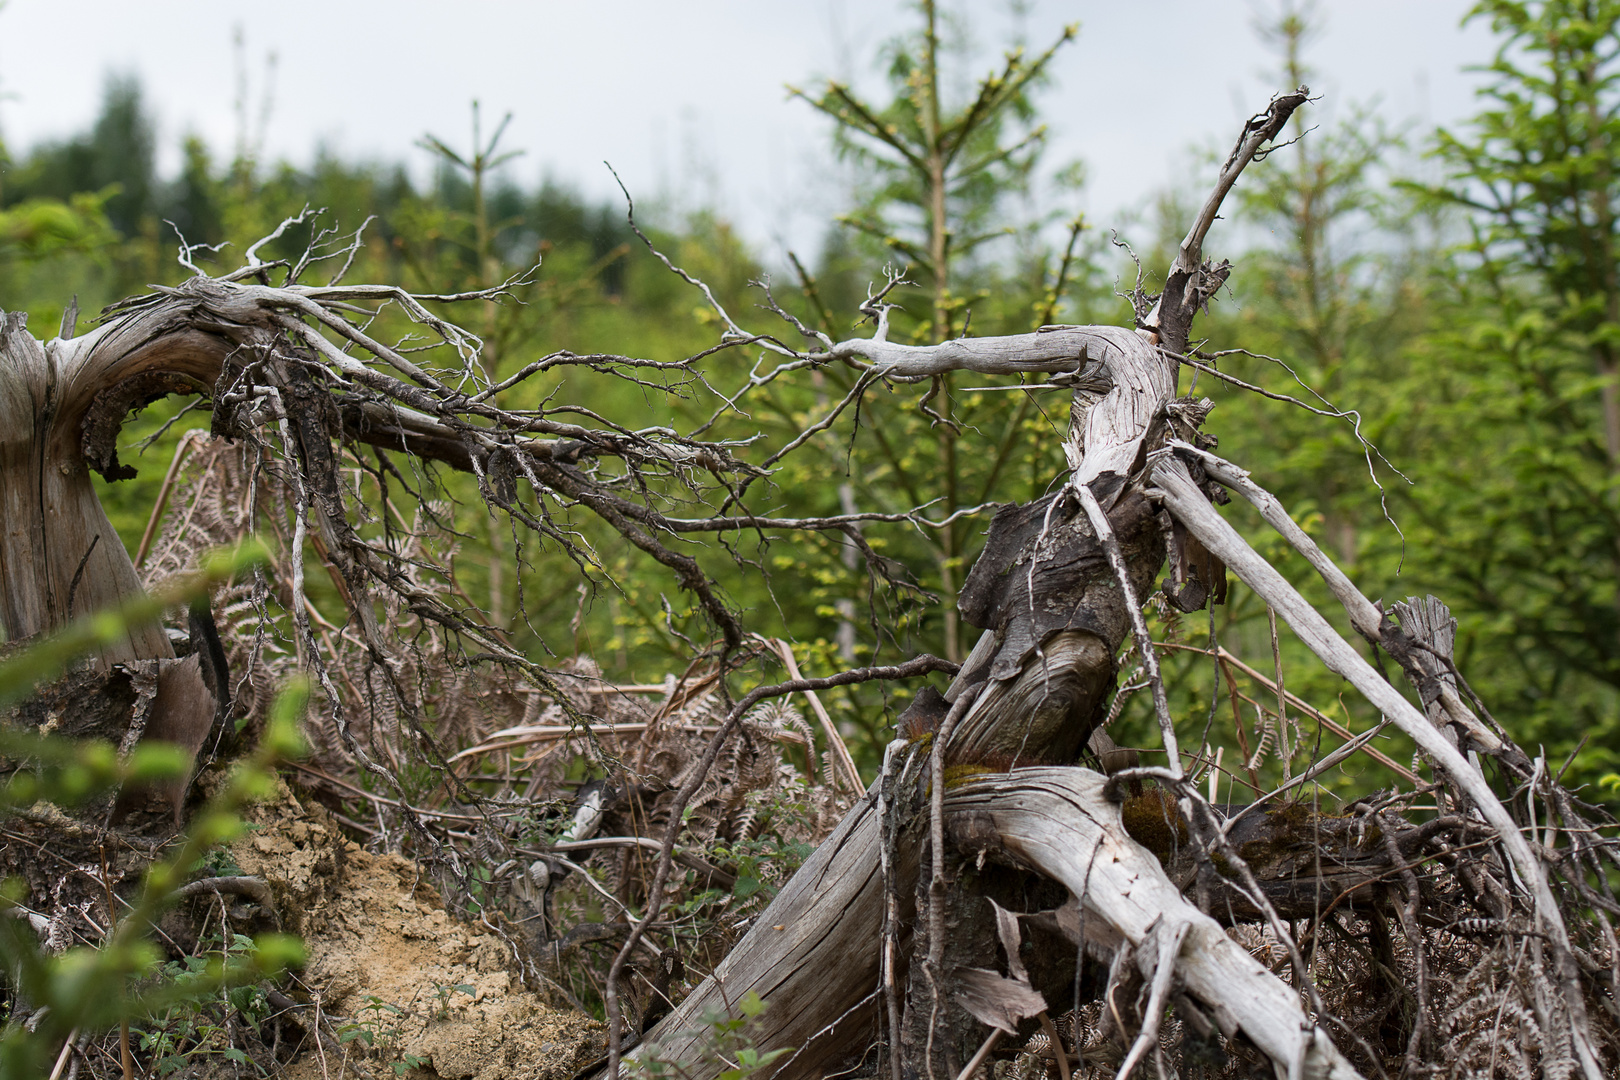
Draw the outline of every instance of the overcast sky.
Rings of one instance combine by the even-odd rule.
[[[305,163],[322,142],[344,157],[406,160],[424,175],[429,156],[413,144],[428,131],[459,147],[469,143],[469,103],[477,97],[489,118],[514,113],[504,145],[527,153],[508,167],[519,181],[550,175],[597,197],[615,192],[602,161],[611,161],[637,197],[714,204],[769,255],[789,244],[812,248],[842,199],[839,172],[829,163],[827,128],[804,103],[786,99],[785,82],[810,87],[830,75],[879,91],[874,72],[881,44],[912,23],[911,7],[896,0],[622,0],[616,3],[495,0],[141,0],[10,0],[0,14],[0,127],[15,152],[37,141],[82,130],[94,118],[107,72],[138,74],[159,123],[162,168],[172,172],[181,135],[196,131],[226,157],[241,135],[238,82],[248,73],[248,130],[257,130],[267,87],[265,57],[276,57],[263,136],[265,156]],[[1275,61],[1252,32],[1256,14],[1274,7],[1274,0],[1027,0],[967,0],[951,4],[981,55],[974,76],[1017,37],[1041,48],[1069,21],[1081,23],[1080,38],[1060,55],[1041,105],[1052,130],[1050,161],[1084,160],[1089,178],[1083,206],[1098,225],[1111,225],[1189,166],[1188,146],[1230,144],[1243,120],[1281,86]],[[1376,99],[1391,121],[1453,122],[1473,112],[1476,79],[1460,69],[1488,60],[1492,42],[1485,25],[1459,26],[1467,0],[1324,0],[1324,30],[1308,53],[1322,100],[1315,117]],[[241,63],[232,41],[239,27],[245,43]]]

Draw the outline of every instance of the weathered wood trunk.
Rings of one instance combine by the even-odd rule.
[[[1065,454],[1071,473],[1062,491],[1034,505],[1003,511],[961,595],[962,614],[987,630],[945,700],[977,695],[945,742],[944,752],[952,763],[1009,768],[1021,763],[1073,761],[1114,682],[1114,657],[1130,626],[1126,584],[1136,601],[1144,600],[1165,554],[1165,539],[1137,484],[1152,452],[1173,434],[1190,439],[1202,412],[1196,404],[1174,411],[1178,363],[1194,315],[1228,272],[1202,262],[1202,242],[1223,198],[1244,167],[1307,97],[1303,87],[1251,119],[1178,253],[1165,297],[1149,311],[1139,311],[1139,327],[1056,327],[1020,337],[960,340],[913,348],[881,340],[842,342],[829,350],[833,359],[865,360],[885,375],[917,378],[945,371],[1066,371],[1074,392]],[[878,982],[882,919],[877,790],[873,790],[785,889],[716,971],[648,1035],[646,1052],[676,1061],[692,1056],[701,1037],[694,1020],[754,990],[772,1006],[755,1024],[754,1036],[764,1048],[796,1047],[772,1073],[780,1079],[814,1076],[871,1044],[884,988]],[[895,849],[890,889],[912,909],[917,857],[903,836]],[[1080,504],[1084,489],[1119,539],[1120,572],[1112,570]],[[1091,874],[1043,868],[1083,895]],[[1274,981],[1256,1001],[1273,1003],[1292,993]],[[1098,821],[1107,813],[1088,793],[1080,809]],[[1312,1053],[1330,1061],[1332,1045],[1312,1035]],[[1278,1062],[1299,1060],[1284,1037]],[[905,1051],[907,1071],[918,1070],[914,1044]],[[1106,887],[1129,890],[1131,883],[1115,874]],[[891,1052],[901,1033],[889,1030]]]
[[[0,533],[0,619],[7,639],[14,641],[58,629],[75,616],[108,608],[141,588],[132,561],[100,505],[83,451],[84,420],[102,395],[140,372],[140,356],[131,354],[106,363],[84,341],[41,343],[27,333],[25,316],[11,312],[0,332],[0,508],[5,524]],[[152,623],[130,627],[125,640],[103,652],[103,663],[173,656],[163,629]]]
[[[708,1010],[725,1010],[751,990],[771,1006],[755,1023],[753,1036],[763,1048],[794,1047],[776,1074],[783,1077],[816,1076],[854,1051],[858,1058],[871,1041],[883,1002],[879,989],[884,892],[881,870],[879,784],[875,783],[834,832],[812,855],[712,974],[647,1036],[667,1061],[693,1057],[704,1035],[695,1020]],[[1066,746],[1072,758],[1113,682],[1112,651],[1090,634],[1065,630],[1048,638],[1044,666],[1038,657],[1013,678],[992,684],[964,718],[951,742],[1002,759],[1042,760],[1052,746]],[[910,834],[896,845],[892,887],[900,903],[900,960],[908,955],[920,856],[914,820]],[[1053,701],[1069,702],[1061,721],[1035,722],[1044,713],[1031,707],[1049,687]],[[1104,670],[1095,662],[1099,652],[1110,659]],[[1006,723],[1009,714],[1026,723]]]
[[[73,619],[115,607],[142,589],[130,555],[104,512],[90,475],[93,467],[112,479],[133,474],[117,462],[116,437],[127,412],[167,393],[211,390],[230,342],[190,327],[185,319],[120,319],[86,336],[40,342],[27,333],[25,316],[12,312],[0,327],[0,514],[0,625],[11,643],[59,630]],[[66,731],[89,722],[91,729],[77,732],[129,748],[137,740],[165,741],[180,746],[192,760],[225,718],[220,695],[229,679],[213,667],[214,685],[204,679],[197,655],[178,660],[162,625],[153,620],[125,623],[120,636],[93,658],[91,669],[72,673],[45,694],[72,695],[41,717],[25,706],[7,714],[7,722]],[[156,790],[125,790],[105,820],[127,822],[133,813],[162,828],[179,824],[190,779],[185,776]]]
[[[1130,629],[1122,591],[1079,501],[1067,487],[1051,497],[997,514],[984,553],[964,584],[960,608],[966,620],[986,631],[925,728],[937,725],[946,705],[969,693],[976,695],[946,741],[948,761],[1004,769],[1019,763],[1072,762],[1101,717],[1115,682],[1115,655]],[[691,1058],[703,1036],[695,1019],[754,991],[771,1006],[753,1027],[760,1046],[795,1048],[773,1075],[784,1078],[816,1075],[872,1044],[883,1002],[879,981],[883,883],[880,871],[878,792],[875,786],[759,918],[722,964],[645,1038],[664,1060]],[[1141,463],[1151,440],[1163,437],[1163,408],[1175,390],[1175,366],[1142,335],[1116,327],[1076,327],[1020,339],[1048,364],[1055,343],[1068,363],[1092,373],[1087,388],[1076,392],[1068,450],[1073,483],[1096,483],[1109,506],[1111,524],[1127,557],[1135,595],[1145,597],[1166,553],[1154,507],[1124,484],[1124,473]],[[901,932],[909,936],[919,855],[914,841],[897,844],[891,887],[903,903]],[[942,349],[960,358],[961,347],[911,350],[884,344],[872,359],[902,373],[931,368]],[[1005,364],[1011,340],[998,340],[994,363]]]
[[[0,629],[9,643],[57,631],[75,618],[115,607],[142,589],[133,561],[101,505],[91,477],[92,469],[115,481],[135,474],[118,460],[117,438],[127,414],[169,394],[215,396],[225,372],[240,376],[248,359],[289,354],[277,306],[312,305],[303,292],[237,285],[199,277],[161,295],[131,302],[90,334],[41,342],[28,333],[24,314],[12,313],[0,319],[0,514]],[[141,738],[173,742],[195,757],[205,738],[223,722],[227,678],[206,684],[195,660],[177,661],[164,627],[155,620],[131,623],[92,660],[102,674],[73,682],[79,693],[108,699],[85,707],[107,724],[93,734],[128,747]],[[468,467],[465,448],[456,460],[454,434],[424,418],[371,401],[352,402],[344,413],[319,390],[297,413],[297,422],[314,421],[320,440],[329,440],[341,425],[349,435]],[[147,662],[157,690],[149,708],[128,699],[128,677],[110,669]],[[280,403],[269,409],[236,388],[258,424],[286,409]],[[160,793],[159,802],[179,813],[183,786]],[[329,498],[313,516],[324,529],[340,500]],[[215,410],[215,428],[234,423],[230,404]],[[269,396],[282,404],[293,396],[272,387]]]
[[[947,820],[958,846],[1033,868],[1067,886],[1084,907],[1085,936],[1115,951],[1123,946],[1143,953],[1144,975],[1181,989],[1227,1038],[1244,1034],[1275,1062],[1298,1063],[1295,1075],[1343,1080],[1360,1075],[1301,1009],[1299,992],[1285,985],[1225,933],[1218,923],[1186,900],[1164,872],[1156,858],[1127,835],[1118,808],[1105,795],[1106,778],[1087,769],[1038,767],[972,781],[946,795]],[[1078,928],[1079,919],[1058,921]]]
[[[112,480],[134,474],[117,459],[116,438],[126,414],[168,394],[213,394],[229,362],[243,368],[243,360],[290,354],[285,309],[326,314],[310,296],[332,291],[243,285],[200,277],[130,305],[89,334],[41,342],[28,334],[23,313],[7,314],[0,328],[0,510],[5,516],[0,535],[0,627],[11,642],[58,629],[75,616],[108,608],[141,589],[134,564],[102,509],[89,474],[93,468]],[[359,398],[338,404],[324,387],[317,389],[320,418],[354,439],[471,469],[473,455],[458,433],[424,415],[386,401]],[[101,664],[174,656],[161,626],[130,626],[126,640],[102,651]],[[427,404],[432,400],[415,388],[380,375],[334,348],[335,364],[356,381]],[[243,387],[231,387],[255,412],[254,423],[272,419]],[[231,424],[229,404],[216,411],[215,428]]]
[[[169,394],[215,394],[215,433],[240,435],[237,425],[260,426],[290,417],[299,434],[312,433],[322,445],[337,435],[470,470],[494,449],[400,402],[432,407],[436,399],[419,388],[381,374],[318,338],[331,353],[320,357],[372,393],[341,396],[303,369],[319,366],[315,355],[304,352],[305,366],[285,362],[303,349],[286,338],[309,330],[286,312],[333,320],[316,299],[345,289],[278,288],[197,277],[161,294],[127,303],[91,333],[42,343],[29,334],[22,313],[6,315],[0,329],[0,508],[6,520],[0,535],[0,627],[12,642],[58,629],[74,617],[111,607],[141,589],[134,564],[101,507],[89,474],[93,468],[112,481],[134,475],[116,456],[118,431],[127,414]],[[125,640],[102,650],[101,665],[175,655],[161,626],[151,623],[129,627]],[[332,534],[333,515],[342,516],[341,502],[316,489],[313,521],[338,564],[346,557]],[[535,439],[525,449],[539,459],[551,448]]]
[[[772,1074],[797,1080],[862,1056],[878,1034],[903,1045],[906,1072],[937,1076],[927,1048],[943,1023],[943,1063],[955,1067],[986,1028],[959,994],[971,967],[995,982],[992,920],[1007,943],[1005,919],[984,904],[1006,875],[1035,871],[1072,892],[1122,965],[1131,949],[1154,992],[1134,1054],[1147,1046],[1167,996],[1180,986],[1229,1034],[1244,1033],[1291,1074],[1354,1076],[1324,1035],[1307,1026],[1296,997],[1184,902],[1151,855],[1127,839],[1096,775],[1069,768],[1102,716],[1115,681],[1115,658],[1146,598],[1167,552],[1161,514],[1142,489],[1151,455],[1173,437],[1192,439],[1202,408],[1172,401],[1191,317],[1226,274],[1201,262],[1201,240],[1236,175],[1304,99],[1303,89],[1251,121],[1178,255],[1164,300],[1130,327],[1056,327],[1020,337],[956,340],[918,349],[877,340],[835,343],[813,360],[846,360],[890,378],[921,378],[950,370],[1063,372],[1073,389],[1065,484],[1048,499],[1002,512],[959,600],[962,616],[986,632],[945,697],[919,695],[904,779],[869,791],[703,984],[652,1030],[642,1051],[675,1061],[695,1059],[705,1012],[728,1011],[749,991],[771,1003],[752,1035],[765,1048],[795,1047]],[[134,569],[97,503],[87,470],[118,475],[113,436],[128,409],[175,390],[219,387],[215,429],[278,424],[310,499],[301,502],[358,601],[350,609],[380,652],[364,590],[373,552],[354,538],[338,496],[330,440],[343,434],[479,470],[497,459],[521,458],[530,481],[584,502],[585,479],[555,464],[561,440],[587,438],[574,428],[506,417],[513,431],[552,433],[559,442],[492,434],[489,411],[321,306],[360,298],[413,300],[379,290],[281,288],[199,278],[130,307],[94,334],[39,346],[12,317],[0,337],[0,501],[11,516],[0,546],[4,630],[14,639],[43,632],[138,589]],[[170,647],[157,626],[137,627],[101,661],[167,657]],[[1004,775],[959,789],[947,799],[952,831],[941,837],[938,811],[947,765]],[[626,518],[601,498],[604,519],[654,555],[658,516]],[[911,958],[920,896],[936,917],[928,961]],[[388,364],[398,375],[370,367],[314,331],[310,319]],[[707,581],[694,566],[668,555],[685,586],[707,599]],[[1017,861],[1022,872],[963,864],[976,852]],[[895,998],[910,998],[909,1039],[899,1039]],[[718,603],[708,608],[734,645],[741,633]],[[1162,719],[1174,777],[1181,770],[1168,715]],[[924,854],[935,866],[928,888],[919,888]],[[233,395],[224,384],[239,374],[251,387]],[[879,981],[886,947],[894,951],[888,982]]]

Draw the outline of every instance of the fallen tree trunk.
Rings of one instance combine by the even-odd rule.
[[[661,1060],[693,1060],[706,1034],[698,1018],[713,1010],[727,1011],[750,990],[771,1006],[754,1023],[751,1036],[762,1046],[795,1048],[774,1074],[781,1077],[814,1076],[869,1044],[882,1006],[879,982],[885,895],[881,852],[883,778],[878,780],[786,885],[720,965],[645,1037]],[[1113,682],[1112,650],[1092,635],[1068,631],[1049,638],[1044,667],[1037,660],[1015,678],[995,683],[966,715],[950,742],[956,746],[997,746],[1001,758],[1020,752],[1035,760],[1053,746],[1081,742]],[[898,902],[900,968],[893,977],[902,983],[921,853],[914,833],[894,846],[889,889]],[[1059,716],[1028,707],[1049,688]],[[913,715],[911,722],[938,723],[937,712],[932,717]]]
[[[1057,327],[1026,335],[904,346],[877,339],[834,343],[793,363],[849,362],[869,378],[918,379],[953,370],[1057,373],[1073,391],[1065,483],[1045,499],[1001,511],[957,601],[963,618],[985,632],[946,694],[920,693],[879,779],[706,980],[648,1033],[640,1054],[674,1063],[702,1060],[704,1017],[755,993],[770,1003],[749,1034],[766,1051],[790,1047],[770,1075],[795,1080],[842,1068],[885,1043],[896,1080],[982,1063],[998,1035],[1028,1029],[1044,1001],[1018,959],[1018,912],[993,904],[999,886],[1043,877],[1036,892],[1074,898],[1056,924],[1112,957],[1112,975],[1138,971],[1146,1004],[1127,1001],[1111,1021],[1130,1046],[1126,1072],[1157,1051],[1159,1025],[1172,1001],[1181,1020],[1255,1047],[1282,1076],[1357,1076],[1321,1026],[1325,1011],[1302,963],[1295,988],[1265,970],[1180,893],[1196,885],[1201,904],[1218,894],[1230,919],[1257,919],[1294,951],[1276,909],[1316,921],[1347,897],[1382,927],[1390,876],[1408,887],[1401,915],[1423,990],[1415,855],[1456,862],[1457,846],[1499,846],[1526,905],[1497,883],[1479,909],[1536,951],[1549,942],[1563,1008],[1546,1011],[1590,1078],[1602,1069],[1583,1010],[1597,954],[1572,950],[1546,859],[1453,740],[1471,740],[1517,769],[1529,761],[1464,707],[1445,665],[1384,635],[1379,612],[1321,559],[1316,561],[1366,637],[1399,647],[1425,698],[1454,730],[1445,735],[1369,668],[1213,511],[1219,481],[1243,487],[1197,432],[1210,403],[1173,397],[1191,318],[1228,272],[1201,260],[1203,236],[1237,174],[1305,98],[1301,90],[1252,120],[1182,246],[1159,304],[1139,296],[1137,327]],[[39,634],[139,587],[89,485],[88,468],[120,476],[114,440],[124,414],[162,394],[202,389],[212,394],[216,430],[281,452],[293,509],[294,558],[286,608],[341,728],[341,706],[308,623],[301,554],[311,526],[372,660],[393,675],[372,598],[380,590],[543,684],[547,675],[467,612],[437,601],[399,570],[399,551],[365,540],[351,519],[337,465],[343,441],[405,451],[475,473],[485,501],[566,546],[570,541],[542,509],[547,498],[588,510],[669,569],[694,596],[724,642],[715,678],[723,678],[747,635],[696,558],[665,546],[666,536],[765,522],[745,517],[673,520],[581,466],[584,458],[617,456],[628,469],[765,475],[726,448],[657,430],[587,429],[540,413],[500,411],[477,381],[468,340],[397,289],[272,286],[261,263],[225,279],[202,278],[119,308],[97,332],[40,346],[13,316],[0,334],[3,500],[14,525],[0,540],[1,615],[9,637]],[[1140,612],[1168,551],[1174,570],[1164,595],[1184,611],[1223,595],[1225,561],[1434,758],[1462,806],[1432,823],[1452,845],[1438,852],[1373,808],[1344,828],[1367,827],[1329,870],[1319,840],[1304,860],[1282,853],[1267,880],[1225,874],[1216,857],[1243,839],[1275,851],[1289,838],[1255,813],[1234,827],[1198,825],[1151,641]],[[1133,633],[1152,689],[1168,762],[1146,797],[1172,839],[1165,851],[1133,842],[1103,777],[1071,767],[1107,712],[1122,644]],[[341,315],[359,301],[387,301],[434,329],[467,367],[427,370]],[[642,918],[629,928],[603,995],[616,1018],[615,978],[659,910],[681,814],[675,807]],[[1571,838],[1585,828],[1540,761],[1515,777],[1554,806]],[[165,656],[169,644],[156,627],[135,627],[101,662]],[[1380,989],[1399,981],[1387,933],[1382,930]],[[1058,959],[1040,985],[1073,987],[1076,966]],[[1466,899],[1447,908],[1447,932],[1469,919]],[[1299,544],[1280,507],[1261,505],[1268,519]],[[355,760],[390,778],[343,728]],[[515,497],[520,476],[532,485],[537,513]],[[1528,933],[1511,922],[1516,910],[1535,914]],[[1604,897],[1578,893],[1602,921]],[[708,765],[682,782],[688,798]],[[712,766],[723,730],[704,752]],[[999,939],[1009,974],[997,973]]]
[[[1123,1072],[1157,1051],[1158,1024],[1172,998],[1182,1021],[1253,1045],[1282,1077],[1360,1075],[1320,1025],[1331,1020],[1278,906],[1322,934],[1321,918],[1353,909],[1373,941],[1364,990],[1385,997],[1364,1014],[1382,1018],[1376,1038],[1414,1070],[1433,1041],[1420,918],[1447,930],[1481,921],[1510,928],[1516,903],[1491,856],[1474,865],[1458,854],[1493,833],[1535,926],[1523,949],[1552,952],[1546,970],[1563,1001],[1536,993],[1534,1008],[1550,1033],[1540,1052],[1550,1075],[1577,1068],[1594,1080],[1603,1069],[1582,996],[1615,963],[1604,898],[1566,870],[1560,883],[1598,912],[1579,966],[1545,868],[1486,779],[1460,755],[1459,736],[1500,757],[1530,791],[1539,785],[1572,837],[1592,831],[1546,773],[1462,706],[1448,656],[1430,655],[1415,639],[1390,637],[1377,613],[1272,504],[1256,504],[1322,571],[1363,635],[1390,648],[1455,732],[1446,736],[1375,673],[1212,509],[1225,481],[1256,497],[1196,432],[1210,403],[1171,398],[1192,315],[1227,273],[1200,260],[1203,234],[1236,174],[1303,95],[1253,120],[1178,254],[1170,285],[1156,306],[1141,305],[1134,335],[1076,326],[1039,335],[906,348],[879,341],[831,346],[832,358],[863,358],[889,377],[921,377],[947,370],[1029,371],[1068,356],[1075,393],[1065,487],[1043,501],[1002,512],[959,600],[964,617],[988,631],[927,723],[910,716],[883,777],[818,856],[790,883],[711,978],[650,1033],[642,1053],[669,1062],[696,1059],[703,1036],[695,1020],[752,990],[772,1004],[750,1029],[762,1049],[794,1048],[771,1073],[792,1080],[856,1064],[872,1045],[886,1043],[894,1078],[973,1072],[999,1036],[1040,1008],[1014,939],[1002,934],[1009,975],[995,973],[984,880],[964,869],[976,856],[1002,859],[1065,885],[1077,899],[1073,929],[1113,958],[1113,975],[1134,967],[1145,981],[1146,1009],[1113,1013],[1115,1030],[1134,1039]],[[1154,774],[1170,788],[1145,795],[1172,840],[1158,856],[1131,841],[1099,775],[1058,768],[1090,732],[1080,718],[1112,683],[1112,662],[1136,599],[1144,599],[1167,546],[1176,562],[1166,596],[1187,611],[1222,595],[1228,563],[1324,657],[1436,760],[1459,808],[1414,827],[1378,801],[1332,823],[1298,807],[1217,821],[1188,789],[1145,624],[1134,625],[1170,761]],[[1196,884],[1201,902],[1262,923],[1291,956],[1299,985],[1292,988],[1266,970],[1180,894]],[[1416,864],[1430,858],[1455,880],[1443,910],[1425,913]],[[1399,914],[1417,986],[1409,996],[1386,928],[1391,907]],[[955,781],[927,835],[922,827],[924,792],[937,799]],[[1170,512],[1150,529],[1138,505],[1144,491]],[[1390,1009],[1410,999],[1417,1015],[1403,1028]],[[1359,738],[1317,765],[1323,769],[1366,744]],[[1591,948],[1594,937],[1608,942],[1610,961]],[[1579,856],[1603,874],[1596,849]],[[1251,870],[1236,846],[1262,859]],[[932,775],[917,764],[926,745]],[[848,905],[833,918],[820,905]]]
[[[1064,884],[1084,908],[1084,919],[1058,920],[1073,929],[1078,947],[1082,923],[1086,939],[1111,951],[1129,948],[1148,983],[1183,990],[1227,1038],[1247,1037],[1274,1062],[1286,1064],[1287,1075],[1342,1080],[1360,1076],[1301,1006],[1300,993],[1282,982],[1226,934],[1222,927],[1183,897],[1154,855],[1128,836],[1117,804],[1105,797],[1106,777],[1086,769],[1031,767],[1007,775],[974,778],[946,795],[947,824],[958,848],[1012,860]],[[1176,942],[1174,950],[1159,952],[1155,943]]]
[[[999,513],[983,553],[963,587],[960,608],[966,620],[987,630],[927,727],[940,723],[944,705],[961,706],[963,714],[937,748],[938,757],[959,765],[1007,769],[1021,763],[1072,762],[1101,717],[1101,707],[1114,682],[1114,656],[1130,630],[1132,614],[1124,597],[1146,597],[1166,553],[1166,539],[1131,479],[1165,437],[1194,435],[1197,419],[1169,415],[1186,328],[1222,271],[1201,269],[1201,245],[1222,196],[1259,149],[1305,99],[1304,90],[1273,101],[1267,113],[1251,121],[1222,171],[1220,189],[1184,239],[1177,263],[1182,292],[1154,310],[1151,330],[1076,326],[1012,338],[962,339],[923,348],[890,344],[882,318],[875,340],[838,343],[827,358],[871,361],[874,369],[894,377],[921,377],[947,370],[1067,372],[1075,387],[1065,454],[1071,471],[1063,490],[1043,500]],[[697,1019],[753,991],[772,1006],[753,1023],[753,1036],[763,1048],[794,1047],[772,1075],[786,1079],[816,1075],[838,1058],[858,1057],[871,1040],[850,1038],[851,1030],[872,1032],[879,1006],[879,954],[899,943],[879,940],[883,921],[880,839],[874,789],[788,884],[713,974],[649,1032],[642,1051],[666,1061],[695,1060],[705,1034]],[[918,857],[903,837],[889,862],[900,922],[910,917]],[[1117,542],[1126,580],[1118,578],[1076,491],[1089,487]],[[893,995],[909,961],[903,950],[884,990]],[[833,897],[844,909],[828,913]]]
[[[973,694],[943,747],[951,761],[1006,768],[1017,762],[1072,761],[1102,716],[1115,679],[1114,655],[1129,631],[1129,616],[1107,560],[1078,501],[1062,493],[1026,507],[1009,508],[996,516],[984,554],[963,586],[963,617],[987,630],[944,699],[908,718],[910,723],[931,731],[943,719],[945,707]],[[811,1076],[870,1040],[849,1038],[849,1031],[869,1031],[878,1012],[879,934],[884,919],[875,787],[787,885],[715,972],[645,1037],[665,1061],[691,1058],[705,1035],[696,1019],[752,990],[771,1006],[754,1024],[754,1036],[763,1046],[796,1048],[774,1074],[781,1077]],[[1140,335],[1115,332],[1099,336],[1110,343],[1106,392],[1075,413],[1071,457],[1087,480],[1140,458],[1155,426],[1151,401],[1166,401],[1174,386],[1174,367]],[[1135,591],[1144,596],[1164,557],[1164,543],[1149,503],[1111,482],[1114,530],[1131,553]],[[905,901],[901,919],[909,923],[919,855],[902,843],[889,886]],[[969,338],[952,351],[970,356],[978,341]],[[992,345],[997,357],[1008,347],[1000,339]],[[1050,335],[1025,335],[1042,346]],[[1082,327],[1069,340],[1086,340]]]

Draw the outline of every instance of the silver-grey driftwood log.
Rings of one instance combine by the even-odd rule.
[[[972,780],[946,794],[947,823],[960,830],[962,844],[980,840],[1063,884],[1083,900],[1088,928],[1100,921],[1107,931],[1086,936],[1123,941],[1137,950],[1153,935],[1163,940],[1185,935],[1172,961],[1174,979],[1230,1038],[1241,1031],[1293,1077],[1345,1080],[1361,1076],[1302,1009],[1300,996],[1233,940],[1216,921],[1187,901],[1166,875],[1158,860],[1126,833],[1118,807],[1104,796],[1104,776],[1083,768],[1037,767]]]

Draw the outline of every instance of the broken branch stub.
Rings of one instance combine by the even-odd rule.
[[[1216,182],[1189,228],[1166,278],[1163,293],[1140,325],[1157,336],[1157,342],[1173,353],[1184,353],[1193,319],[1225,281],[1231,270],[1229,263],[1212,266],[1203,261],[1203,243],[1217,216],[1222,203],[1246,165],[1270,152],[1263,147],[1275,139],[1298,108],[1309,100],[1309,88],[1303,85],[1291,92],[1275,96],[1265,111],[1250,118],[1219,173]]]

